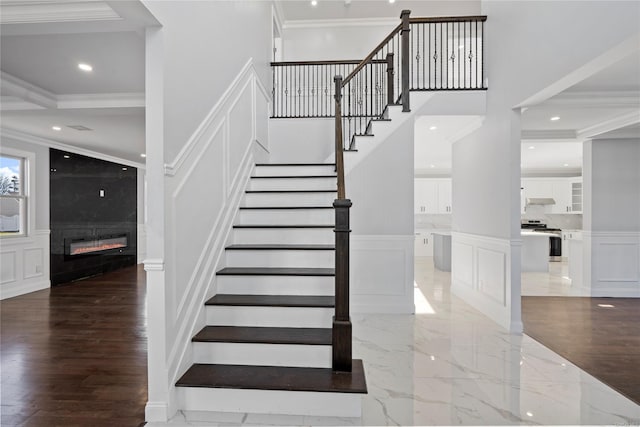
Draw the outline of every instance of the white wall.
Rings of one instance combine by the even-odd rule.
[[[583,266],[582,281],[571,282],[573,286],[579,286],[590,292],[592,296],[627,297],[640,297],[640,139],[603,139],[584,142],[584,161],[583,168],[584,194]]]
[[[619,59],[622,51],[629,52],[638,46],[629,38],[638,36],[639,27],[637,18],[640,11],[640,4],[636,2],[543,2],[529,1],[507,2],[483,1],[482,13],[488,16],[485,28],[485,70],[490,82],[487,97],[487,116],[483,126],[471,135],[453,145],[453,182],[454,206],[452,226],[456,232],[488,238],[487,245],[491,245],[490,239],[502,239],[506,244],[504,253],[511,278],[503,286],[511,288],[511,297],[502,308],[484,311],[489,316],[502,319],[502,326],[513,329],[519,324],[519,295],[520,129],[520,112],[513,107],[529,104],[553,95]],[[471,287],[458,286],[458,295],[468,300],[487,299],[481,295],[480,283],[473,283]],[[464,264],[454,261],[454,269]],[[480,243],[476,250],[483,248]]]
[[[29,163],[26,178],[28,182],[28,234],[24,237],[8,237],[0,239],[0,263],[2,271],[0,275],[0,299],[8,298],[50,287],[49,272],[50,255],[49,230],[49,149],[43,146],[32,144],[2,135],[1,140],[2,152],[9,154],[16,154],[7,150],[18,150],[18,154],[24,153],[28,158]]]
[[[270,163],[323,163],[330,154],[335,152],[335,122],[334,118],[296,119],[269,119],[269,141]]]
[[[307,21],[289,21],[285,22],[283,33],[284,51],[284,61],[324,60],[341,59],[362,59],[400,23],[399,12],[387,18],[315,20]],[[437,1],[429,0],[427,8],[428,12],[422,14],[418,10],[422,5],[417,2],[405,2],[404,7],[412,11],[412,17],[427,16],[453,16],[478,15],[480,10],[480,1]],[[349,17],[349,6],[345,6],[345,17]]]
[[[253,58],[257,73],[267,88],[271,78],[270,62],[271,48],[271,1],[155,1],[143,0],[144,4],[162,25],[165,54],[164,68],[165,116],[171,119],[165,127],[165,153],[168,160],[174,159],[198,125],[202,122],[214,103],[228,87],[249,58]]]
[[[146,257],[146,226],[145,228],[146,210],[145,200],[146,198],[146,183],[145,170],[138,168],[137,171],[137,263],[142,263]]]
[[[269,149],[267,129],[270,73],[268,66],[271,46],[271,2],[251,1],[242,2],[144,1],[147,7],[162,24],[162,28],[147,29],[146,75],[147,231],[147,276],[149,340],[148,348],[149,394],[146,410],[146,421],[166,421],[178,410],[174,383],[192,362],[190,341],[194,333],[204,325],[204,300],[215,291],[215,275],[228,233],[253,163],[253,155]]]
[[[351,272],[350,276],[352,297],[351,304],[354,312],[386,312],[413,313],[413,263],[414,237],[413,198],[414,194],[413,157],[414,119],[408,119],[363,159],[356,164],[345,177],[347,198],[352,199],[351,218]]]

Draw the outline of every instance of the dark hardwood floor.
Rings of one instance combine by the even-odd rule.
[[[0,426],[59,426],[124,426],[138,427],[144,420],[144,408],[147,398],[147,339],[145,323],[145,273],[141,266],[134,266],[100,276],[5,300],[0,303],[1,333],[0,351],[1,365]]]
[[[525,333],[640,405],[640,299],[628,298],[528,297],[522,297],[522,316]],[[597,304],[614,305],[612,308],[601,307]]]

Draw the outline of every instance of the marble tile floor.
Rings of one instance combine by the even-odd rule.
[[[434,270],[431,257],[416,260],[416,315],[356,315],[352,316],[354,339],[354,357],[364,359],[369,392],[363,399],[363,418],[354,419],[248,414],[190,414],[193,418],[187,421],[181,412],[167,424],[149,423],[149,427],[172,426],[257,425],[620,425],[640,425],[640,407],[526,335],[510,334],[450,293],[450,274]]]
[[[566,260],[559,262],[549,262],[549,272],[528,272],[522,273],[521,280],[521,295],[526,296],[590,296],[586,290],[571,285],[571,281],[568,277],[568,264]]]

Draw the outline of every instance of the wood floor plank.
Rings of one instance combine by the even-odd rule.
[[[147,335],[145,325],[146,276],[142,266],[134,266],[103,275],[0,301],[0,319],[2,326],[0,340],[0,354],[2,391],[1,426],[67,427],[83,426],[140,426],[144,421],[144,409],[147,399]]]
[[[526,296],[522,298],[522,316],[525,333],[587,372],[640,405],[640,299],[632,298],[541,297]],[[597,306],[600,304],[615,306],[610,308]]]

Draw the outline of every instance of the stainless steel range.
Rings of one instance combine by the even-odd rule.
[[[549,236],[549,254],[551,262],[558,262],[562,260],[562,238],[561,229],[549,228],[548,229],[547,224],[539,220],[526,220],[521,223],[521,229],[548,234]]]

